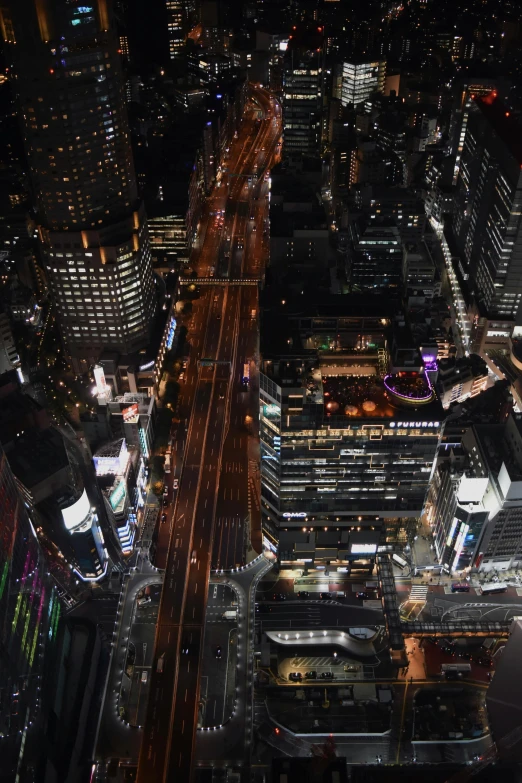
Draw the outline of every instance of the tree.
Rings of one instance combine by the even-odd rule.
[[[161,481],[156,481],[153,486],[152,488],[155,495],[159,496],[163,493],[164,487],[164,483]]]

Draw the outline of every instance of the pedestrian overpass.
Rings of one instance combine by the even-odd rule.
[[[491,637],[496,638],[509,635],[512,623],[512,621],[488,622],[464,620],[460,621],[454,619],[453,621],[437,623],[418,621],[401,621],[401,628],[404,636],[420,638],[425,637],[435,637],[439,638],[456,637],[460,638],[471,637]]]
[[[496,638],[509,636],[513,620],[496,622],[474,621],[469,619],[445,621],[440,623],[420,620],[404,621],[400,617],[392,563],[390,556],[386,554],[377,555],[377,570],[383,605],[383,609],[392,656],[398,660],[405,659],[405,648],[404,637],[411,637],[419,638],[426,637],[439,638],[492,637]]]
[[[243,278],[235,279],[211,277],[203,277],[199,278],[180,278],[179,285],[188,286],[188,285],[201,286],[258,286],[261,281],[257,278]]]

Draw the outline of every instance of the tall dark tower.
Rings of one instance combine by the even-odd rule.
[[[57,592],[48,574],[48,567],[3,450],[0,445],[0,690],[2,697],[0,704],[0,722],[2,738],[2,757],[0,779],[7,781],[35,781],[34,770],[41,759],[47,707],[44,678],[54,660],[58,625],[62,608]]]
[[[147,344],[154,303],[152,271],[145,214],[138,198],[125,105],[124,86],[119,63],[117,31],[111,14],[110,0],[4,0],[0,5],[0,24],[11,55],[27,154],[38,215],[39,232],[64,341],[77,369],[86,368],[106,349],[128,354]]]

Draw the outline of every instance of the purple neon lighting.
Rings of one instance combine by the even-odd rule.
[[[389,392],[394,395],[406,401],[411,402],[416,400],[421,401],[426,401],[430,400],[433,396],[433,388],[430,381],[428,376],[424,376],[429,388],[429,393],[423,396],[408,396],[400,393],[392,387],[388,381],[388,379],[395,377],[391,375],[387,375],[384,379],[384,385]]]

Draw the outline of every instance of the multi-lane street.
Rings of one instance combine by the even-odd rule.
[[[200,714],[200,664],[203,647],[205,613],[214,542],[214,562],[222,567],[242,561],[250,538],[249,493],[249,460],[255,448],[252,439],[255,412],[248,385],[242,382],[245,363],[254,375],[257,345],[257,285],[240,285],[232,282],[260,276],[267,244],[262,230],[268,207],[263,182],[254,180],[255,171],[262,177],[274,158],[281,127],[275,103],[266,91],[253,89],[250,110],[265,115],[259,121],[247,116],[236,142],[231,146],[226,173],[208,203],[208,210],[201,229],[206,235],[198,258],[193,261],[199,277],[214,277],[201,287],[201,297],[195,302],[189,332],[190,356],[180,404],[180,422],[174,434],[179,487],[169,521],[170,540],[157,630],[148,709],[140,755],[138,780],[149,783],[173,779],[189,781],[193,764],[195,734]],[[249,228],[252,204],[264,200],[264,209],[257,208],[258,227],[255,232]],[[224,221],[214,219],[217,209],[225,209]]]

